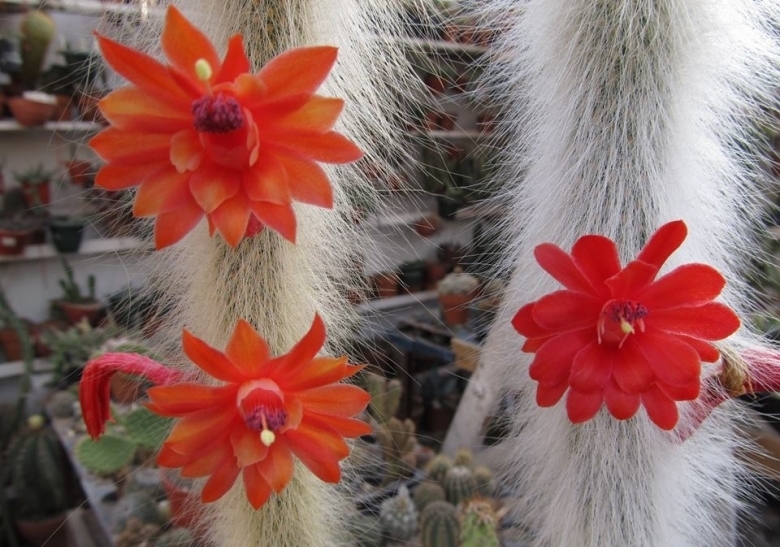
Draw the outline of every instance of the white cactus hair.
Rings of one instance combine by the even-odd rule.
[[[507,294],[486,344],[481,365],[498,393],[515,393],[517,402],[511,413],[511,434],[491,453],[521,504],[515,518],[528,527],[531,547],[681,547],[733,545],[734,508],[743,500],[741,469],[735,459],[737,404],[723,405],[690,440],[678,445],[650,422],[643,410],[626,422],[617,422],[603,410],[587,424],[571,425],[561,402],[553,408],[538,408],[534,400],[535,383],[527,377],[531,356],[520,352],[522,340],[509,323],[518,308],[559,287],[533,260],[533,247],[550,241],[568,250],[580,235],[600,233],[616,240],[624,262],[633,258],[651,233],[668,220],[683,219],[689,227],[689,238],[670,260],[667,269],[685,262],[704,262],[718,267],[730,282],[722,299],[746,317],[752,298],[742,279],[747,259],[757,251],[751,234],[762,213],[760,170],[751,152],[753,125],[775,98],[780,60],[777,31],[780,12],[777,2],[760,0],[494,0],[478,7],[485,23],[503,31],[489,58],[486,82],[501,112],[496,182],[503,185],[499,201],[511,204],[499,230],[509,250],[503,268],[512,274]],[[745,326],[727,342],[737,347],[764,343]]]

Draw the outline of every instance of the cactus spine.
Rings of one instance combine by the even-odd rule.
[[[423,513],[421,519],[421,527],[422,531],[421,536],[423,547],[458,547],[459,543],[460,529],[457,513],[455,506],[445,501],[438,501],[430,504]]]
[[[460,536],[460,547],[499,547],[500,544],[497,532],[498,520],[496,515],[490,503],[484,500],[473,500],[465,505],[461,523]]]
[[[418,513],[410,497],[408,490],[405,486],[401,486],[397,495],[382,502],[380,509],[380,523],[385,534],[388,538],[399,541],[404,541],[412,538],[417,531],[418,519]]]
[[[457,505],[464,501],[468,500],[473,496],[474,490],[474,482],[471,470],[464,466],[453,466],[447,473],[444,480],[444,488],[447,500],[454,505]]]
[[[21,81],[26,90],[35,89],[41,72],[46,54],[53,37],[56,32],[56,27],[53,19],[46,13],[40,10],[33,10],[26,15],[20,24],[21,36],[21,54],[22,60]]]
[[[418,511],[422,513],[429,504],[436,501],[445,501],[446,498],[444,490],[440,484],[426,481],[421,483],[415,488],[412,497]]]

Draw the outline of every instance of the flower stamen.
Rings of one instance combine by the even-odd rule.
[[[619,349],[630,334],[636,334],[635,326],[643,333],[645,329],[644,318],[648,313],[647,308],[638,302],[614,299],[607,302],[603,307],[597,323],[597,335],[599,344],[605,341],[613,343],[617,342]]]
[[[195,69],[196,75],[198,79],[204,82],[208,82],[211,78],[213,74],[213,70],[210,64],[205,59],[201,58],[195,62]]]
[[[276,441],[276,436],[286,425],[288,414],[284,408],[282,400],[277,392],[278,388],[272,381],[253,381],[242,387],[238,395],[238,407],[246,425],[250,429],[260,432],[260,439],[263,444],[270,447]]]
[[[245,122],[241,104],[234,98],[220,93],[215,96],[207,95],[198,99],[192,103],[191,111],[194,116],[193,123],[196,131],[210,133],[226,133],[243,127]]]

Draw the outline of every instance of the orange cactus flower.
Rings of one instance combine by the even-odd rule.
[[[294,48],[277,56],[256,74],[251,73],[240,34],[230,38],[224,60],[220,60],[211,42],[174,7],[168,7],[161,39],[162,49],[170,64],[165,64],[98,34],[99,45],[106,62],[133,85],[116,89],[100,102],[100,109],[111,125],[92,139],[89,144],[107,162],[97,174],[96,185],[113,191],[138,186],[133,212],[137,217],[155,217],[155,242],[158,249],[179,241],[206,215],[212,235],[215,230],[232,246],[266,226],[293,243],[296,237],[296,218],[291,204],[295,201],[331,209],[334,203],[330,181],[319,163],[349,163],[363,156],[357,145],[332,129],[343,108],[343,100],[315,94],[336,61],[337,49],[326,46]]]
[[[699,396],[701,385],[701,362],[718,362],[720,352],[709,342],[725,338],[739,329],[740,321],[730,308],[713,300],[723,289],[726,281],[717,270],[705,264],[685,264],[656,279],[659,269],[685,239],[688,230],[681,220],[663,225],[651,238],[635,260],[622,269],[615,243],[603,236],[587,235],[575,242],[570,255],[555,245],[543,244],[536,248],[535,257],[542,267],[565,287],[522,307],[513,318],[512,325],[526,340],[523,351],[535,354],[529,370],[531,378],[538,382],[536,400],[541,407],[556,405],[568,390],[566,407],[569,418],[576,424],[590,420],[604,404],[612,416],[621,420],[630,419],[643,405],[653,423],[664,430],[673,429],[679,419],[677,401],[694,400]]]
[[[366,409],[370,396],[357,386],[339,383],[361,370],[362,366],[350,365],[346,358],[316,357],[325,340],[325,326],[317,315],[310,330],[287,354],[271,359],[267,344],[245,320],[239,320],[223,354],[185,330],[183,336],[183,351],[201,370],[217,381],[217,385],[189,381],[157,372],[156,377],[164,379],[166,384],[148,389],[149,409],[162,416],[178,418],[158,455],[158,465],[180,469],[184,477],[209,477],[200,493],[203,502],[212,502],[223,496],[241,475],[249,502],[255,508],[261,507],[273,492],[280,493],[292,478],[294,455],[324,482],[337,483],[341,475],[339,462],[348,455],[349,449],[344,439],[371,433],[371,426],[353,417]],[[100,405],[90,387],[96,383],[82,385],[84,415],[107,417],[90,407]],[[84,377],[99,376],[91,371],[103,371],[99,378],[105,378],[105,367],[99,357],[87,364]],[[93,418],[89,433],[96,437],[103,429]],[[122,369],[128,365],[115,358],[111,361]],[[157,368],[170,370],[158,363]]]

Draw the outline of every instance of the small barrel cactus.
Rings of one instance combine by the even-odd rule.
[[[445,501],[436,501],[427,506],[421,517],[421,538],[423,547],[458,547],[460,534],[460,526],[455,506]]]
[[[444,480],[444,488],[447,500],[454,505],[457,505],[464,501],[468,500],[473,496],[474,490],[474,482],[472,473],[470,469],[464,466],[453,466],[447,473]]]
[[[432,480],[438,482],[443,485],[445,476],[452,466],[452,460],[444,454],[439,454],[432,459],[425,468],[424,470],[427,476]]]
[[[498,524],[498,519],[494,510],[489,501],[476,499],[469,502],[464,507],[461,520],[460,541],[460,547],[499,547],[500,543],[497,532]]]
[[[72,392],[61,390],[52,394],[48,402],[48,407],[52,415],[56,418],[66,418],[74,416],[74,405],[77,401],[77,398]]]
[[[478,466],[473,469],[472,475],[474,480],[474,493],[478,496],[486,498],[492,498],[494,494],[495,490],[494,476],[492,471],[488,468],[484,466]]]
[[[380,521],[383,531],[388,538],[399,541],[405,541],[412,538],[416,532],[418,527],[418,513],[406,486],[401,486],[396,496],[383,501],[380,507]]]
[[[190,547],[194,542],[194,538],[192,533],[189,529],[181,527],[175,527],[165,532],[158,537],[154,543],[155,547]]]
[[[347,526],[350,532],[350,536],[357,547],[381,547],[383,543],[384,537],[382,526],[379,519],[375,516],[356,512],[347,519]]]
[[[453,465],[458,466],[472,467],[474,462],[473,452],[467,448],[460,448],[457,452],[453,460]]]
[[[412,496],[413,500],[418,511],[422,513],[427,505],[435,501],[445,501],[446,497],[443,487],[437,483],[425,481],[419,484],[414,490]]]
[[[442,279],[438,284],[437,289],[439,294],[455,294],[464,295],[476,292],[479,287],[480,283],[478,278],[470,274],[460,271],[454,271]]]

